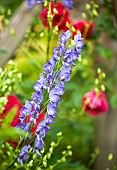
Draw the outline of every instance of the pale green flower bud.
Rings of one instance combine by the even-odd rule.
[[[101,85],[101,90],[104,91],[106,90],[104,85],[102,83]]]
[[[111,152],[108,156],[108,161],[112,161],[113,159],[113,154]]]
[[[43,166],[46,167],[47,167],[47,162],[43,161]]]
[[[51,146],[55,146],[55,142],[51,142]]]
[[[60,136],[62,136],[62,132],[61,132],[57,133],[58,138]]]
[[[68,152],[69,156],[72,156],[72,151],[70,151]]]
[[[56,8],[54,8],[53,11],[55,14],[58,14],[58,12]]]
[[[91,9],[91,5],[90,4],[86,4],[85,8],[86,10],[90,10]]]

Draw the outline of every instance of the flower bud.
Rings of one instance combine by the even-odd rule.
[[[43,158],[43,161],[46,161],[47,160],[47,156],[46,154]]]
[[[69,145],[68,144],[67,149],[71,149],[72,147],[73,146]]]
[[[33,165],[33,161],[32,159],[29,163],[29,166],[32,167]]]
[[[58,133],[57,134],[58,137],[62,136],[62,132],[60,132]]]
[[[51,146],[55,146],[55,142],[51,142]]]
[[[98,85],[99,84],[99,80],[97,79],[95,79],[95,84]]]
[[[10,151],[7,151],[8,156],[12,156],[11,155]]]
[[[66,158],[64,156],[61,160],[62,162],[66,162]]]
[[[53,11],[55,14],[58,14],[58,12],[56,8],[54,8]]]
[[[53,153],[53,148],[49,148],[49,152],[52,153]]]
[[[86,20],[87,16],[86,17],[86,13],[82,12],[82,16],[83,20]]]
[[[65,149],[62,153],[63,155],[66,154],[66,150]]]
[[[48,159],[52,158],[51,157],[51,153],[48,153],[47,156]]]
[[[85,8],[86,10],[90,10],[91,9],[91,5],[90,4],[86,4]]]
[[[10,34],[11,36],[15,35],[15,30],[14,29],[10,29]]]
[[[18,79],[21,79],[22,77],[22,73],[18,73],[17,76]]]
[[[11,71],[8,73],[8,77],[11,78],[12,78],[13,73]]]
[[[98,13],[96,9],[93,9],[92,12],[94,16],[98,16]]]
[[[10,16],[12,14],[11,9],[8,9],[7,11],[7,15]]]
[[[104,79],[106,76],[106,75],[103,71],[102,76]]]
[[[99,67],[97,70],[98,75],[99,74],[101,74],[101,69]]]
[[[43,161],[43,166],[46,167],[47,167],[47,162]]]
[[[105,87],[102,83],[101,85],[101,90],[104,91],[105,91]]]
[[[113,159],[113,154],[111,152],[108,156],[108,161],[112,161]]]
[[[70,151],[68,152],[69,156],[72,156],[72,151]]]
[[[9,20],[5,18],[4,21],[4,25],[7,26],[9,25]]]
[[[44,32],[41,32],[40,35],[40,37],[43,37],[44,36]]]

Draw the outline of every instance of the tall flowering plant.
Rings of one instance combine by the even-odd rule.
[[[80,55],[84,42],[83,38],[88,38],[92,34],[94,26],[92,22],[86,21],[80,21],[73,23],[69,17],[69,13],[68,9],[72,9],[73,4],[72,0],[62,0],[63,4],[55,1],[47,0],[28,0],[29,8],[33,8],[35,4],[40,4],[41,2],[45,6],[40,14],[40,17],[44,26],[48,27],[47,31],[48,35],[47,40],[48,41],[46,53],[47,57],[47,63],[43,65],[43,73],[39,75],[39,80],[37,80],[33,87],[35,91],[31,96],[30,100],[26,100],[23,107],[18,100],[13,101],[13,96],[7,96],[8,101],[0,118],[3,119],[10,113],[6,111],[9,110],[9,104],[14,104],[10,107],[18,106],[18,110],[16,111],[16,115],[11,123],[10,121],[10,126],[13,126],[15,130],[18,129],[20,133],[17,137],[17,141],[14,146],[13,140],[7,140],[6,146],[9,150],[7,155],[12,157],[12,163],[8,165],[8,169],[16,167],[17,168],[24,168],[28,169],[30,168],[35,169],[35,167],[39,170],[39,169],[47,167],[47,159],[50,159],[54,149],[59,143],[52,142],[48,153],[46,155],[44,152],[45,143],[44,139],[48,133],[50,128],[51,124],[54,124],[57,113],[58,104],[61,100],[61,96],[65,93],[65,83],[69,81],[71,76],[73,67],[76,65],[75,63],[78,59]],[[82,111],[94,115],[104,112],[108,110],[108,104],[104,93],[100,91],[93,90],[84,96],[83,101]],[[57,27],[59,32],[66,31],[62,33],[59,37],[58,47],[55,48],[50,56],[49,54],[50,50],[50,41]],[[56,163],[65,162],[65,157],[73,154],[69,151],[72,147],[68,146],[66,151],[63,152],[64,157]],[[62,138],[60,132],[58,135],[58,142]],[[15,154],[11,155],[11,150],[13,150]],[[11,144],[15,147],[14,151],[10,144]],[[49,168],[53,169],[57,164]],[[5,125],[1,123],[1,127]],[[4,143],[1,147],[4,148]],[[36,165],[38,161],[38,167]],[[49,59],[51,55],[51,59]],[[71,31],[70,33],[69,28]],[[81,62],[81,56],[80,59]]]
[[[60,36],[59,41],[59,45],[58,47],[54,49],[51,60],[47,62],[48,63],[43,66],[43,72],[40,76],[40,78],[34,85],[34,89],[36,92],[31,96],[31,100],[30,101],[26,100],[25,104],[21,110],[19,118],[21,122],[16,126],[23,130],[30,133],[31,134],[27,137],[25,141],[25,145],[21,150],[17,159],[20,164],[23,164],[28,158],[28,153],[30,148],[32,147],[32,152],[34,152],[39,155],[40,155],[40,151],[44,148],[44,142],[43,140],[47,133],[50,128],[49,125],[54,123],[54,120],[57,113],[57,106],[60,101],[61,101],[60,96],[64,94],[65,90],[64,89],[64,84],[70,80],[70,76],[72,72],[72,67],[75,66],[75,61],[77,61],[80,54],[83,46],[84,44],[81,37],[81,34],[77,34],[74,38],[74,40],[71,45],[67,46],[66,45],[66,44],[70,38],[70,31],[66,31]],[[42,122],[38,124],[38,125],[34,134],[32,136],[31,131],[37,120],[39,116],[41,109],[45,114],[45,116]],[[27,120],[26,122],[28,116],[30,116],[30,120],[27,124]]]

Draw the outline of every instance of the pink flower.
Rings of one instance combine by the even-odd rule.
[[[97,91],[93,90],[85,94],[82,100],[82,106],[85,112],[93,116],[96,116],[97,115],[108,111],[108,105],[107,100],[105,94],[101,91],[95,92]]]
[[[83,20],[75,22],[74,21],[73,25],[76,30],[77,31],[73,34],[76,35],[79,30],[80,32],[81,33],[83,38],[87,38],[91,36],[93,32],[94,24],[90,21],[86,21]]]
[[[58,2],[54,3],[53,1],[51,4],[51,9],[53,17],[53,20],[52,25],[54,26],[58,26],[58,30],[60,31],[62,30],[66,31],[68,28],[66,26],[66,22],[70,23],[69,15],[69,11],[63,6],[64,5]],[[48,27],[47,16],[47,9],[46,6],[40,14],[40,17],[42,22],[44,26],[48,28],[49,26]],[[59,12],[55,14],[53,11],[54,8]]]

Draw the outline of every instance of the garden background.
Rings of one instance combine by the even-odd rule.
[[[57,139],[56,134],[62,131],[63,137],[59,145],[55,150],[52,157],[48,160],[48,170],[50,165],[53,165],[61,157],[62,153],[69,144],[72,148],[72,156],[68,157],[55,166],[56,170],[62,169],[67,170],[117,170],[117,136],[116,132],[117,126],[117,64],[117,0],[97,0],[93,1],[87,0],[73,0],[73,6],[72,10],[69,10],[70,26],[68,23],[68,28],[74,32],[75,23],[80,23],[80,25],[76,24],[76,30],[80,30],[85,44],[71,76],[70,80],[71,81],[65,84],[65,93],[62,97],[62,102],[59,103],[58,108],[58,112],[55,121],[44,140],[45,148],[48,149],[51,142]],[[11,95],[17,96],[20,102],[20,106],[19,110],[7,110],[9,111],[7,115],[15,115],[17,111],[19,111],[24,104],[26,100],[30,100],[30,96],[34,91],[33,86],[42,71],[43,66],[52,56],[52,51],[57,45],[58,40],[64,29],[62,29],[57,32],[56,27],[53,33],[51,39],[49,39],[47,26],[44,25],[43,17],[39,17],[43,10],[43,4],[37,4],[30,10],[26,1],[2,0],[0,2],[0,65],[2,69],[0,71],[1,76],[0,89],[0,110],[2,110],[4,104],[1,97],[7,97]],[[91,91],[94,89],[99,89],[105,94],[108,102],[108,110],[103,113],[98,111],[96,115],[87,112],[83,106],[83,98],[86,93]],[[6,169],[13,161],[13,159],[10,160],[11,152],[9,144],[7,149],[6,139],[10,139],[14,140],[15,136],[18,132],[13,131],[11,134],[7,129],[6,133],[3,128],[1,128],[0,147],[0,156],[1,170]],[[8,168],[15,169],[34,169],[38,169],[36,164],[21,167],[18,164]],[[54,27],[61,24],[66,17],[63,12],[63,18],[58,19],[59,24],[54,25]],[[12,59],[15,63],[10,65],[8,61]],[[58,14],[55,10],[55,15],[59,15],[59,7],[58,10]],[[13,72],[10,78],[8,72]],[[6,118],[0,117],[1,121]],[[49,51],[48,48],[48,42],[50,42],[49,47]],[[12,80],[9,84],[8,79]],[[14,104],[11,108],[12,108],[16,105]],[[22,76],[18,73],[22,73]],[[12,145],[12,142],[8,142]],[[41,169],[47,169],[46,167]],[[5,86],[7,82],[7,87]],[[11,102],[13,105],[13,100]],[[11,150],[15,147],[13,146]]]

